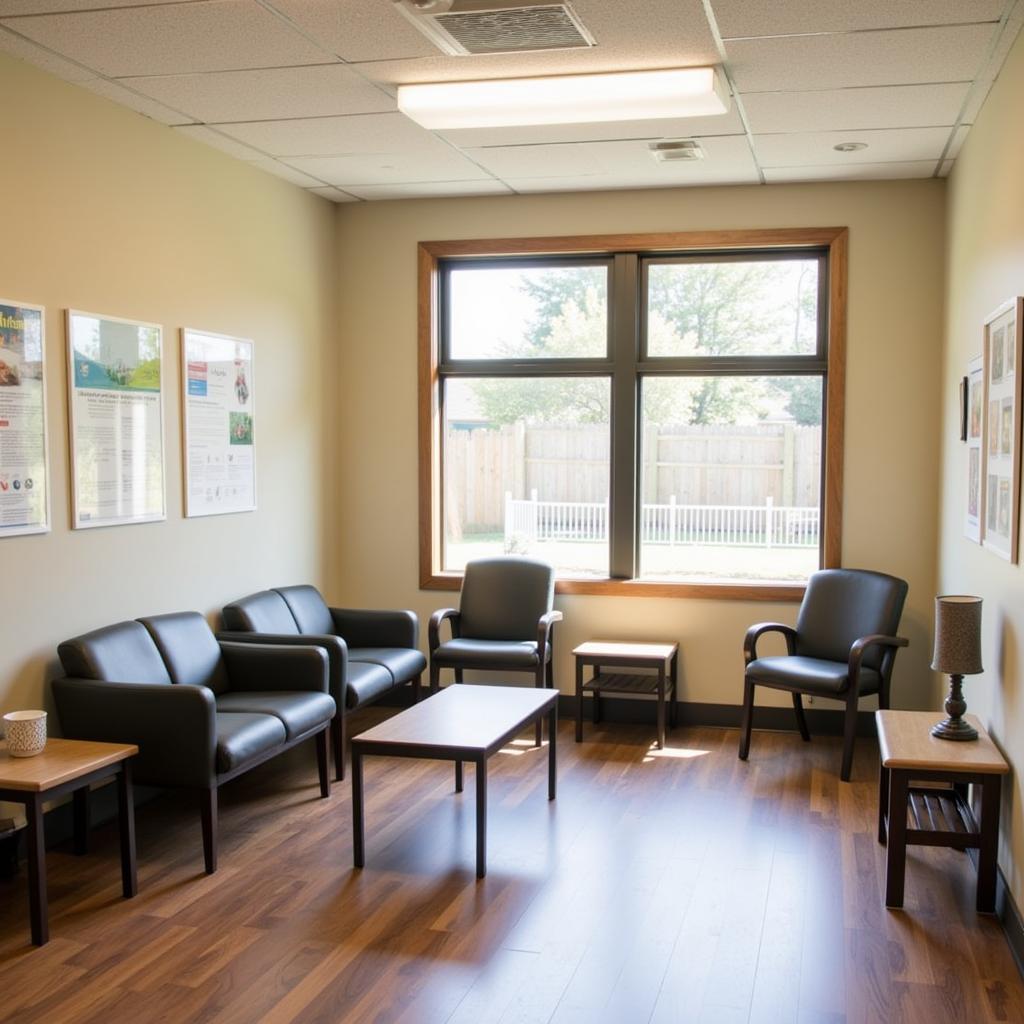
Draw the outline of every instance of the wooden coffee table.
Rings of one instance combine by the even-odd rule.
[[[135,897],[137,890],[133,806],[130,758],[139,752],[135,745],[50,738],[43,753],[27,758],[10,757],[5,744],[0,744],[0,800],[23,804],[26,810],[27,824],[30,916],[32,942],[39,947],[49,939],[43,812],[43,803],[70,792],[74,794],[74,840],[76,853],[85,853],[88,824],[88,788],[90,784],[113,776],[117,777],[123,895],[127,898]]]
[[[556,799],[556,777],[557,690],[454,684],[352,739],[350,743],[353,800],[354,866],[361,869],[365,862],[363,784],[363,758],[369,755],[447,760],[455,761],[455,792],[463,790],[463,761],[472,761],[476,767],[476,874],[479,879],[486,875],[487,760],[526,726],[549,715],[548,799]]]

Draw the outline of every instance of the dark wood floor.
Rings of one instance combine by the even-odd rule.
[[[756,732],[750,762],[737,761],[735,730],[679,728],[663,756],[649,752],[650,727],[604,725],[576,746],[569,723],[562,723],[558,800],[547,802],[545,756],[525,737],[491,761],[488,878],[474,878],[474,790],[455,796],[450,765],[374,758],[367,762],[367,868],[353,872],[349,785],[336,786],[330,801],[318,800],[313,747],[259,769],[222,791],[220,871],[203,876],[198,814],[179,796],[163,797],[138,809],[139,896],[121,900],[116,829],[98,828],[88,858],[58,849],[49,855],[52,941],[39,951],[29,946],[24,876],[0,885],[0,1019],[21,1022],[325,1022],[396,1021],[449,1024],[742,1022],[1024,1022],[1022,984],[997,921],[974,914],[974,875],[966,856],[948,850],[910,851],[905,912],[887,912],[882,905],[885,858],[875,838],[876,750],[862,742],[852,785],[838,783],[839,741]],[[355,719],[364,728],[381,713]]]

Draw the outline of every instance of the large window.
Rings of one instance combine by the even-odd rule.
[[[550,240],[422,244],[421,249],[421,583],[429,587],[455,586],[467,559],[516,552],[544,558],[557,566],[560,591],[795,596],[815,568],[838,563],[841,460],[842,364],[845,231],[834,230]]]

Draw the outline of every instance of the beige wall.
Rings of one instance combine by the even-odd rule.
[[[946,333],[942,380],[942,468],[940,541],[938,575],[939,592],[971,593],[983,596],[984,675],[967,678],[965,687],[969,708],[982,718],[1015,767],[1004,798],[1000,863],[1018,905],[1024,908],[1024,815],[1020,774],[1024,763],[1024,567],[1011,565],[966,539],[963,533],[967,472],[967,448],[959,441],[957,386],[971,358],[981,354],[983,319],[1004,300],[1024,293],[1024,141],[1019,130],[1019,115],[1024,95],[1024,39],[1018,39],[958,158],[949,186]],[[935,680],[936,707],[949,681]]]
[[[215,610],[232,597],[279,581],[322,580],[328,504],[324,365],[333,344],[334,214],[330,204],[122,108],[0,55],[0,126],[4,143],[0,169],[0,296],[46,306],[46,347],[53,528],[50,534],[0,539],[3,609],[0,619],[0,709],[34,707],[44,701],[44,682],[56,669],[56,643],[76,633],[137,615],[182,609]],[[167,522],[72,532],[69,521],[64,310],[68,307],[160,323],[164,329]],[[185,521],[182,513],[179,328],[184,325],[256,339],[259,512]]]
[[[845,565],[885,570],[910,580],[910,598],[902,629],[912,646],[898,658],[894,696],[897,705],[912,706],[929,698],[928,648],[934,586],[938,460],[938,391],[945,183],[940,180],[873,184],[832,184],[394,202],[339,207],[338,221],[340,254],[340,395],[331,432],[337,440],[341,472],[333,506],[341,523],[331,557],[331,595],[356,604],[412,607],[425,619],[434,608],[456,601],[458,595],[417,589],[416,244],[419,240],[674,230],[845,225],[850,228],[850,301],[843,548]],[[741,637],[749,624],[769,617],[793,621],[797,606],[746,602],[576,596],[557,599],[566,619],[557,643],[556,679],[563,690],[572,689],[571,647],[590,637],[673,638],[682,643],[682,699],[710,703],[737,703],[741,695]],[[764,694],[764,702],[787,703],[783,695]]]

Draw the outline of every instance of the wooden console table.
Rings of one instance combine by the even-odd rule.
[[[949,741],[931,736],[930,727],[943,716],[938,712],[916,712],[881,710],[876,712],[880,759],[878,842],[887,844],[886,907],[902,908],[907,845],[943,846],[961,850],[979,849],[976,910],[989,914],[995,911],[996,861],[1002,777],[1010,768],[975,716],[964,716],[979,733],[977,741]],[[978,824],[968,798],[969,784],[981,789],[981,818]],[[911,781],[947,784],[946,788],[910,786]]]
[[[573,650],[576,662],[576,742],[582,742],[582,708],[584,692],[592,692],[593,722],[600,722],[600,696],[601,692],[652,695],[657,698],[657,739],[659,750],[665,747],[665,696],[670,695],[669,712],[671,727],[676,725],[676,711],[678,664],[678,643],[648,643],[587,641]],[[637,668],[654,670],[654,674],[624,673],[608,673],[607,668]],[[584,683],[583,666],[594,666],[594,676]]]

